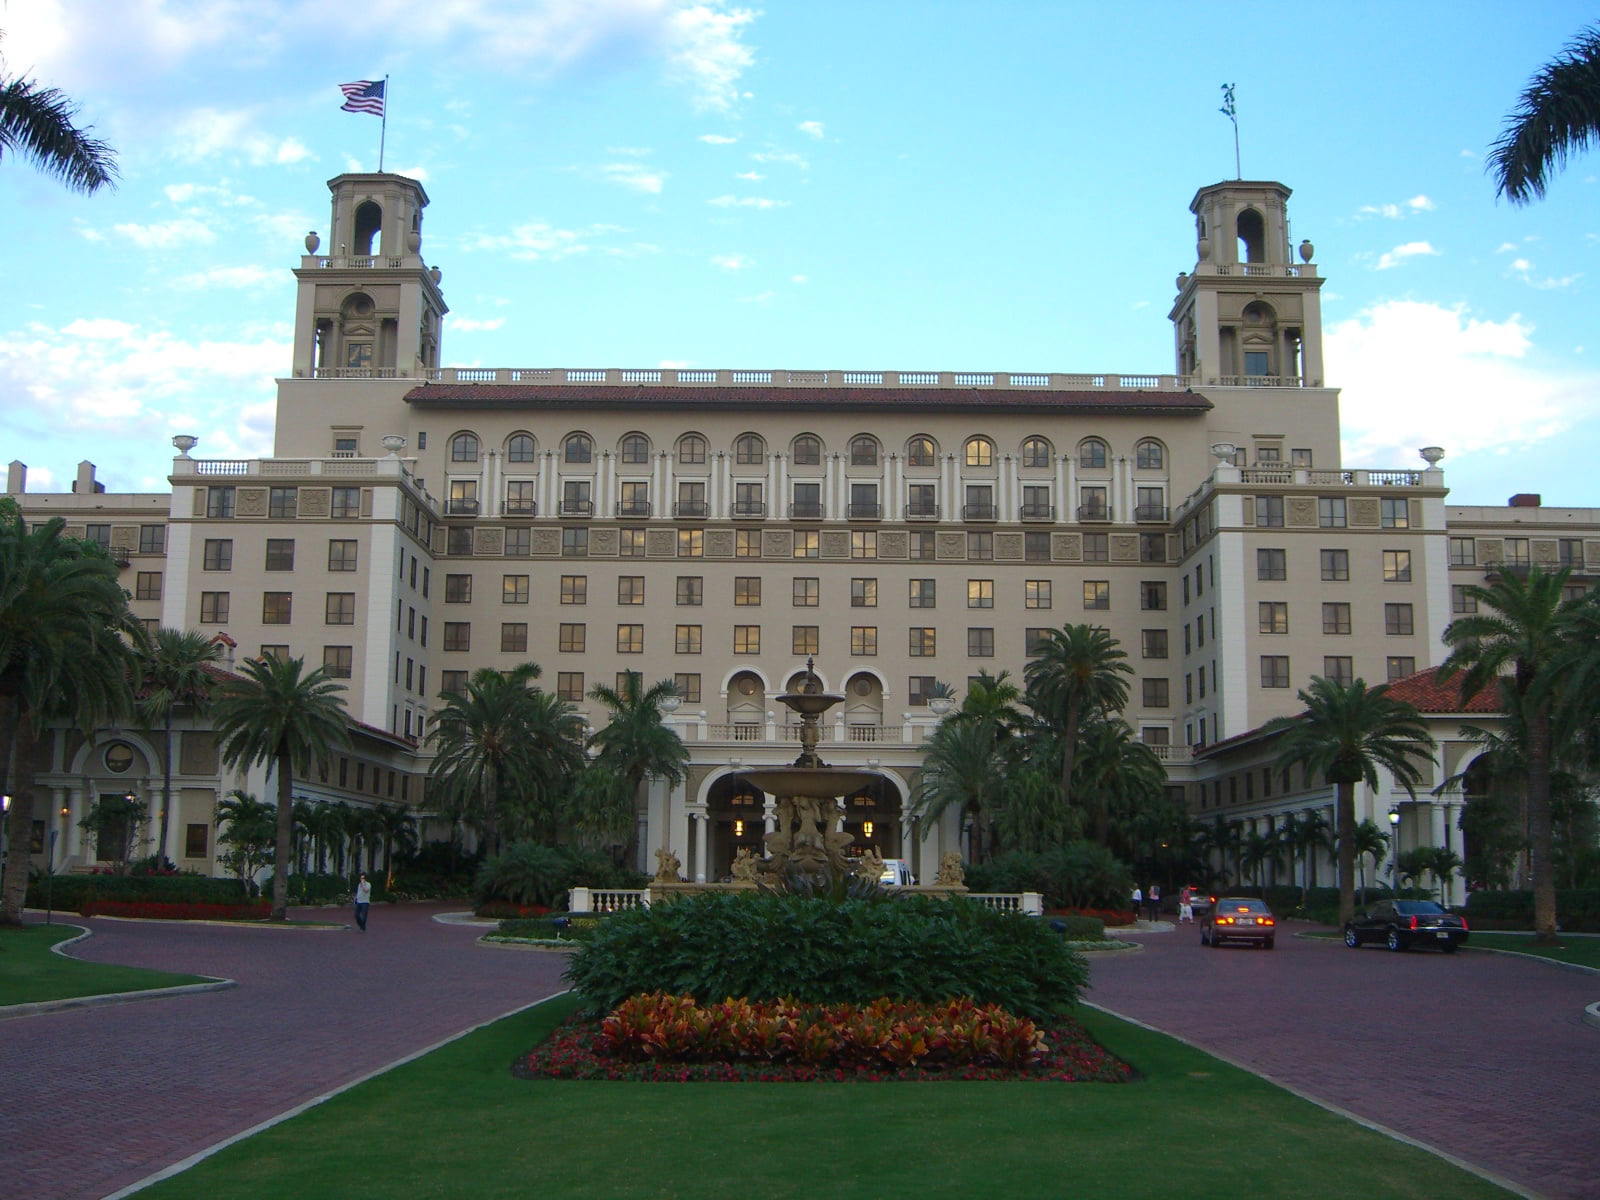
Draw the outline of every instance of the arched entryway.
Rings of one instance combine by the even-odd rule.
[[[719,882],[730,877],[733,860],[739,849],[746,848],[759,858],[764,854],[765,820],[765,795],[737,775],[726,775],[713,782],[707,795],[706,806],[708,820],[707,879]]]

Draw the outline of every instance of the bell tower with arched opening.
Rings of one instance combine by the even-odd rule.
[[[330,233],[325,246],[316,233],[308,234],[302,264],[295,272],[298,282],[293,371],[297,378],[417,378],[439,363],[442,318],[448,310],[439,287],[440,271],[426,267],[420,253],[422,212],[429,200],[420,183],[403,175],[383,174],[344,174],[327,182],[332,198]]]
[[[1319,292],[1323,282],[1312,260],[1314,249],[1308,240],[1291,249],[1286,205],[1291,190],[1278,182],[1234,180],[1199,189],[1189,207],[1196,217],[1197,259],[1193,272],[1178,276],[1178,296],[1169,317],[1174,322],[1178,373],[1200,386],[1241,386],[1324,387]]]

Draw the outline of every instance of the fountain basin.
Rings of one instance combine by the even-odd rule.
[[[845,699],[842,694],[817,691],[801,691],[779,694],[775,699],[803,717],[819,715]]]
[[[874,770],[830,767],[772,766],[739,771],[736,776],[764,792],[777,796],[797,796],[811,798],[835,798],[852,793],[883,779],[882,773]]]

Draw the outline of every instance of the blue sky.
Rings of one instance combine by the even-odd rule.
[[[376,167],[379,120],[339,111],[341,81],[391,76],[386,168],[421,177],[430,195],[422,254],[444,272],[447,365],[590,367],[667,365],[855,369],[1170,372],[1173,277],[1195,260],[1188,201],[1198,187],[1234,176],[1231,126],[1218,111],[1220,83],[1236,83],[1245,176],[1289,184],[1294,238],[1311,238],[1324,276],[1328,382],[1342,388],[1346,462],[1377,467],[1417,466],[1416,446],[1442,444],[1453,503],[1502,503],[1513,491],[1540,490],[1549,505],[1600,505],[1596,290],[1600,277],[1600,154],[1576,158],[1531,207],[1497,201],[1482,162],[1528,76],[1596,14],[1579,3],[1342,3],[1319,6],[782,0],[762,6],[705,0],[389,0],[333,7],[319,0],[29,0],[0,9],[5,69],[64,88],[121,156],[122,186],[92,199],[72,196],[16,158],[0,163],[10,300],[0,309],[0,458],[29,462],[32,490],[64,487],[78,458],[92,458],[111,489],[163,490],[173,432],[198,433],[201,456],[258,454],[269,449],[274,377],[288,370],[295,266],[306,230],[327,231],[327,178]]]

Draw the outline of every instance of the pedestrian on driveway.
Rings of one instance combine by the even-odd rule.
[[[1143,893],[1140,887],[1135,885],[1133,889],[1131,898],[1135,921],[1139,919],[1143,910]]]
[[[365,932],[366,928],[371,895],[371,885],[365,873],[361,873],[355,893],[355,917],[360,931]]]
[[[1157,883],[1152,882],[1147,892],[1148,903],[1150,910],[1150,920],[1154,921],[1159,918],[1160,904],[1160,889]]]
[[[1180,891],[1179,900],[1179,923],[1193,923],[1193,901],[1194,889],[1192,884],[1188,884]]]

